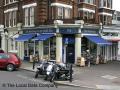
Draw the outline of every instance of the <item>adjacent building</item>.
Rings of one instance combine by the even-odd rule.
[[[1,0],[0,11],[3,13],[0,13],[0,24],[5,26],[4,27],[1,32],[1,40],[2,48],[7,51],[13,50],[17,50],[19,55],[22,59],[26,59],[30,57],[30,55],[37,54],[38,54],[40,58],[44,58],[46,57],[50,59],[55,60],[59,62],[64,62],[75,63],[77,62],[77,58],[81,57],[82,53],[88,49],[89,49],[91,54],[95,54],[97,57],[100,53],[101,54],[107,58],[104,59],[109,60],[108,55],[108,51],[100,48],[109,48],[112,43],[106,40],[102,37],[102,32],[104,28],[103,26],[108,26],[112,25],[112,16],[113,12],[112,7],[112,0],[5,0]]]

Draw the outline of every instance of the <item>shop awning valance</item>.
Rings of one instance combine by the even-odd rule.
[[[54,34],[41,34],[39,35],[32,40],[38,41],[42,41],[47,40],[47,39],[52,37],[56,35]]]
[[[88,35],[84,36],[91,41],[99,45],[112,45],[112,43],[104,39],[99,36],[86,36]]]
[[[23,34],[21,35],[17,38],[15,38],[15,41],[21,41],[22,42],[27,41],[31,39],[37,35],[35,34]]]

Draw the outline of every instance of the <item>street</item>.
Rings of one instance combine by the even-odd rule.
[[[40,77],[36,79],[35,80],[34,75],[36,73],[24,70],[21,70],[10,72],[4,70],[0,70],[0,90],[41,90],[39,89],[44,90],[48,89],[51,90],[57,90],[55,89],[59,90],[63,89],[63,90],[65,89],[74,90],[72,89],[77,90],[92,90],[94,89],[90,89],[77,87],[66,86],[54,84],[49,82],[50,81],[44,81],[42,77],[40,75]]]

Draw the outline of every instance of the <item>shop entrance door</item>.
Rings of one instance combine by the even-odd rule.
[[[75,61],[75,48],[74,44],[68,44],[66,48],[66,63],[74,63]]]

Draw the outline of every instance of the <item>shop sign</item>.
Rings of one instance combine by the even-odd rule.
[[[36,28],[32,29],[25,29],[24,28],[23,33],[27,33],[25,34],[30,33],[56,33],[56,29],[54,28]]]
[[[65,42],[63,43],[68,44],[68,38],[65,38]]]
[[[99,29],[95,29],[87,28],[83,28],[82,30],[82,34],[98,34],[99,33]]]
[[[75,39],[74,38],[66,37],[68,38],[63,38],[64,45],[65,44],[71,44],[75,43]]]
[[[78,28],[59,28],[59,32],[65,34],[73,34],[78,33]]]

